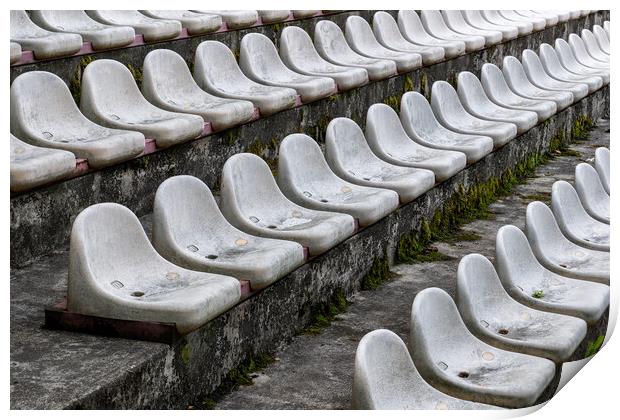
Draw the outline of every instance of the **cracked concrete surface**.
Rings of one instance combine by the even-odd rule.
[[[493,260],[496,232],[502,225],[511,224],[523,229],[525,221],[525,210],[528,203],[535,200],[549,201],[552,183],[558,180],[574,181],[574,167],[581,161],[592,163],[595,149],[601,146],[609,147],[609,120],[599,120],[597,126],[590,132],[587,140],[574,143],[569,149],[578,152],[579,157],[572,154],[561,154],[546,164],[539,167],[527,182],[514,188],[510,195],[491,204],[489,218],[474,221],[462,227],[464,231],[476,233],[481,237],[473,241],[440,242],[433,244],[440,252],[455,258],[451,260],[416,264],[400,264],[391,269],[399,275],[373,291],[360,291],[354,295],[346,312],[337,316],[336,320],[319,335],[300,335],[274,354],[276,361],[262,371],[253,375],[255,384],[241,387],[225,397],[216,405],[215,409],[349,409],[355,352],[359,340],[367,333],[375,329],[384,328],[392,330],[407,342],[411,305],[416,294],[428,286],[441,287],[454,297],[455,291],[457,266],[460,258],[470,253],[480,253]]]

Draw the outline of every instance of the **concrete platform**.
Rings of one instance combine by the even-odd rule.
[[[267,288],[253,295],[213,321],[171,346],[41,329],[44,307],[61,301],[65,293],[68,257],[60,246],[57,252],[26,267],[11,271],[11,408],[184,408],[188,405],[199,405],[230,371],[251,355],[274,351],[310,324],[316,307],[327,302],[338,290],[351,297],[375,262],[394,258],[400,238],[413,231],[419,231],[422,218],[431,219],[436,210],[462,186],[466,188],[499,176],[534,153],[547,150],[552,139],[566,138],[578,117],[586,114],[596,120],[608,110],[608,91],[607,87],[563,111],[467,168],[408,204]],[[355,296],[355,304],[344,317],[352,322],[340,329],[314,337],[302,336],[293,341],[293,347],[277,357],[290,362],[287,366],[273,365],[287,375],[269,384],[281,388],[268,391],[269,398],[260,395],[252,402],[240,402],[238,408],[260,407],[278,402],[282,408],[347,408],[351,390],[350,383],[356,343],[369,330],[386,327],[400,334],[407,330],[410,304],[417,291],[432,284],[442,286],[453,294],[457,261],[447,263],[397,267],[401,277],[373,294],[364,292]],[[493,249],[496,225],[487,226],[474,227],[486,238],[474,247],[440,245],[445,252],[456,255]],[[517,197],[497,209],[499,223],[522,223],[525,212],[513,213],[525,204]],[[574,159],[560,159],[546,170],[570,180],[575,164]],[[377,302],[394,302],[383,316]],[[557,180],[543,172],[543,186]],[[365,322],[350,318],[356,313],[364,314]],[[600,140],[591,142],[592,147],[609,144]],[[357,305],[366,299],[369,306]],[[150,220],[142,219],[147,228]]]

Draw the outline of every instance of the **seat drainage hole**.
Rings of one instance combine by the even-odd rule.
[[[463,378],[467,378],[469,377],[469,373],[464,371],[458,373],[458,377]]]
[[[140,297],[144,296],[144,292],[138,291],[136,291],[131,293],[131,296],[136,297]]]
[[[324,203],[327,203],[329,201],[325,199],[321,199],[320,201]]]
[[[564,268],[568,268],[568,266],[566,264],[560,263],[559,266]]]
[[[502,335],[507,335],[509,331],[506,329],[500,329],[499,328],[498,333]]]
[[[278,227],[274,225],[268,225],[267,228],[271,229],[275,229]]]
[[[214,260],[218,258],[218,256],[213,254],[208,254],[210,255],[206,255],[206,258],[212,260]]]

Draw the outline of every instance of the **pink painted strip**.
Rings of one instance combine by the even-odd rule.
[[[82,47],[76,54],[73,55],[77,56],[86,54],[93,53],[94,51],[92,47],[92,43],[89,41],[84,41]]]
[[[308,247],[303,247],[303,250],[304,260],[308,261],[307,260],[310,258],[309,249]]]
[[[240,278],[239,283],[240,281],[240,286],[241,296],[242,298],[250,294],[251,292],[251,285],[249,280],[241,280]]]
[[[22,51],[22,55],[20,61],[17,63],[15,64],[24,64],[36,61],[34,57],[34,55],[33,51]]]
[[[260,118],[260,111],[258,107],[254,107],[254,109],[251,120],[249,121],[253,121],[256,120]]]
[[[211,122],[205,122],[203,128],[202,136],[205,136],[210,135],[213,131]]]
[[[133,42],[126,47],[132,47],[142,45],[144,44],[144,39],[142,34],[137,34],[135,37]]]
[[[264,24],[261,17],[259,16],[258,15],[256,23],[252,26],[259,26],[264,25]]]
[[[222,21],[222,25],[221,26],[216,32],[217,33],[221,32],[225,32],[229,30],[228,29],[226,22]]]
[[[90,170],[87,159],[81,158],[77,158],[76,161],[76,166],[73,172],[71,177],[74,177],[79,176],[84,174]]]
[[[181,39],[188,38],[189,36],[187,28],[183,27],[180,34],[175,38],[173,39]]]
[[[295,106],[298,107],[302,105],[302,102],[301,95],[296,95],[296,97]]]
[[[143,153],[140,156],[152,153],[156,151],[157,149],[156,140],[154,139],[146,139],[145,141],[145,145]]]

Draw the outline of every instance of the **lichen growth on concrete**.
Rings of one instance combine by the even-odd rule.
[[[143,69],[134,67],[132,64],[127,64],[127,67],[131,73],[139,89],[141,89],[142,82],[143,80],[143,75],[142,70]]]
[[[588,115],[584,114],[578,117],[575,121],[571,129],[571,137],[576,140],[582,140],[587,138],[588,131],[594,126],[592,119]]]
[[[382,284],[397,275],[390,270],[389,264],[387,258],[379,258],[374,260],[372,265],[369,271],[364,277],[361,282],[360,286],[361,290],[375,290]]]
[[[348,302],[342,289],[337,289],[328,301],[319,305],[313,310],[310,325],[303,330],[302,334],[316,335],[320,334],[323,328],[328,327],[336,317],[337,315],[346,311],[348,306]]]
[[[247,153],[251,153],[260,156],[268,165],[273,175],[277,177],[278,159],[277,160],[278,154],[279,144],[277,138],[272,138],[271,140],[265,143],[260,140],[253,142],[246,150]]]
[[[540,290],[536,290],[532,293],[532,297],[538,299],[539,299],[545,296],[544,291],[539,289]]]
[[[395,110],[397,112],[399,112],[401,96],[393,95],[384,99],[383,103],[389,106]]]
[[[87,55],[82,58],[78,64],[74,74],[70,79],[69,88],[72,95],[76,103],[79,106],[81,95],[81,81],[83,72],[87,65],[96,60],[96,57],[92,55]]]
[[[189,344],[185,343],[181,346],[180,350],[180,354],[183,361],[186,366],[190,364],[189,363],[191,356],[191,348]]]

